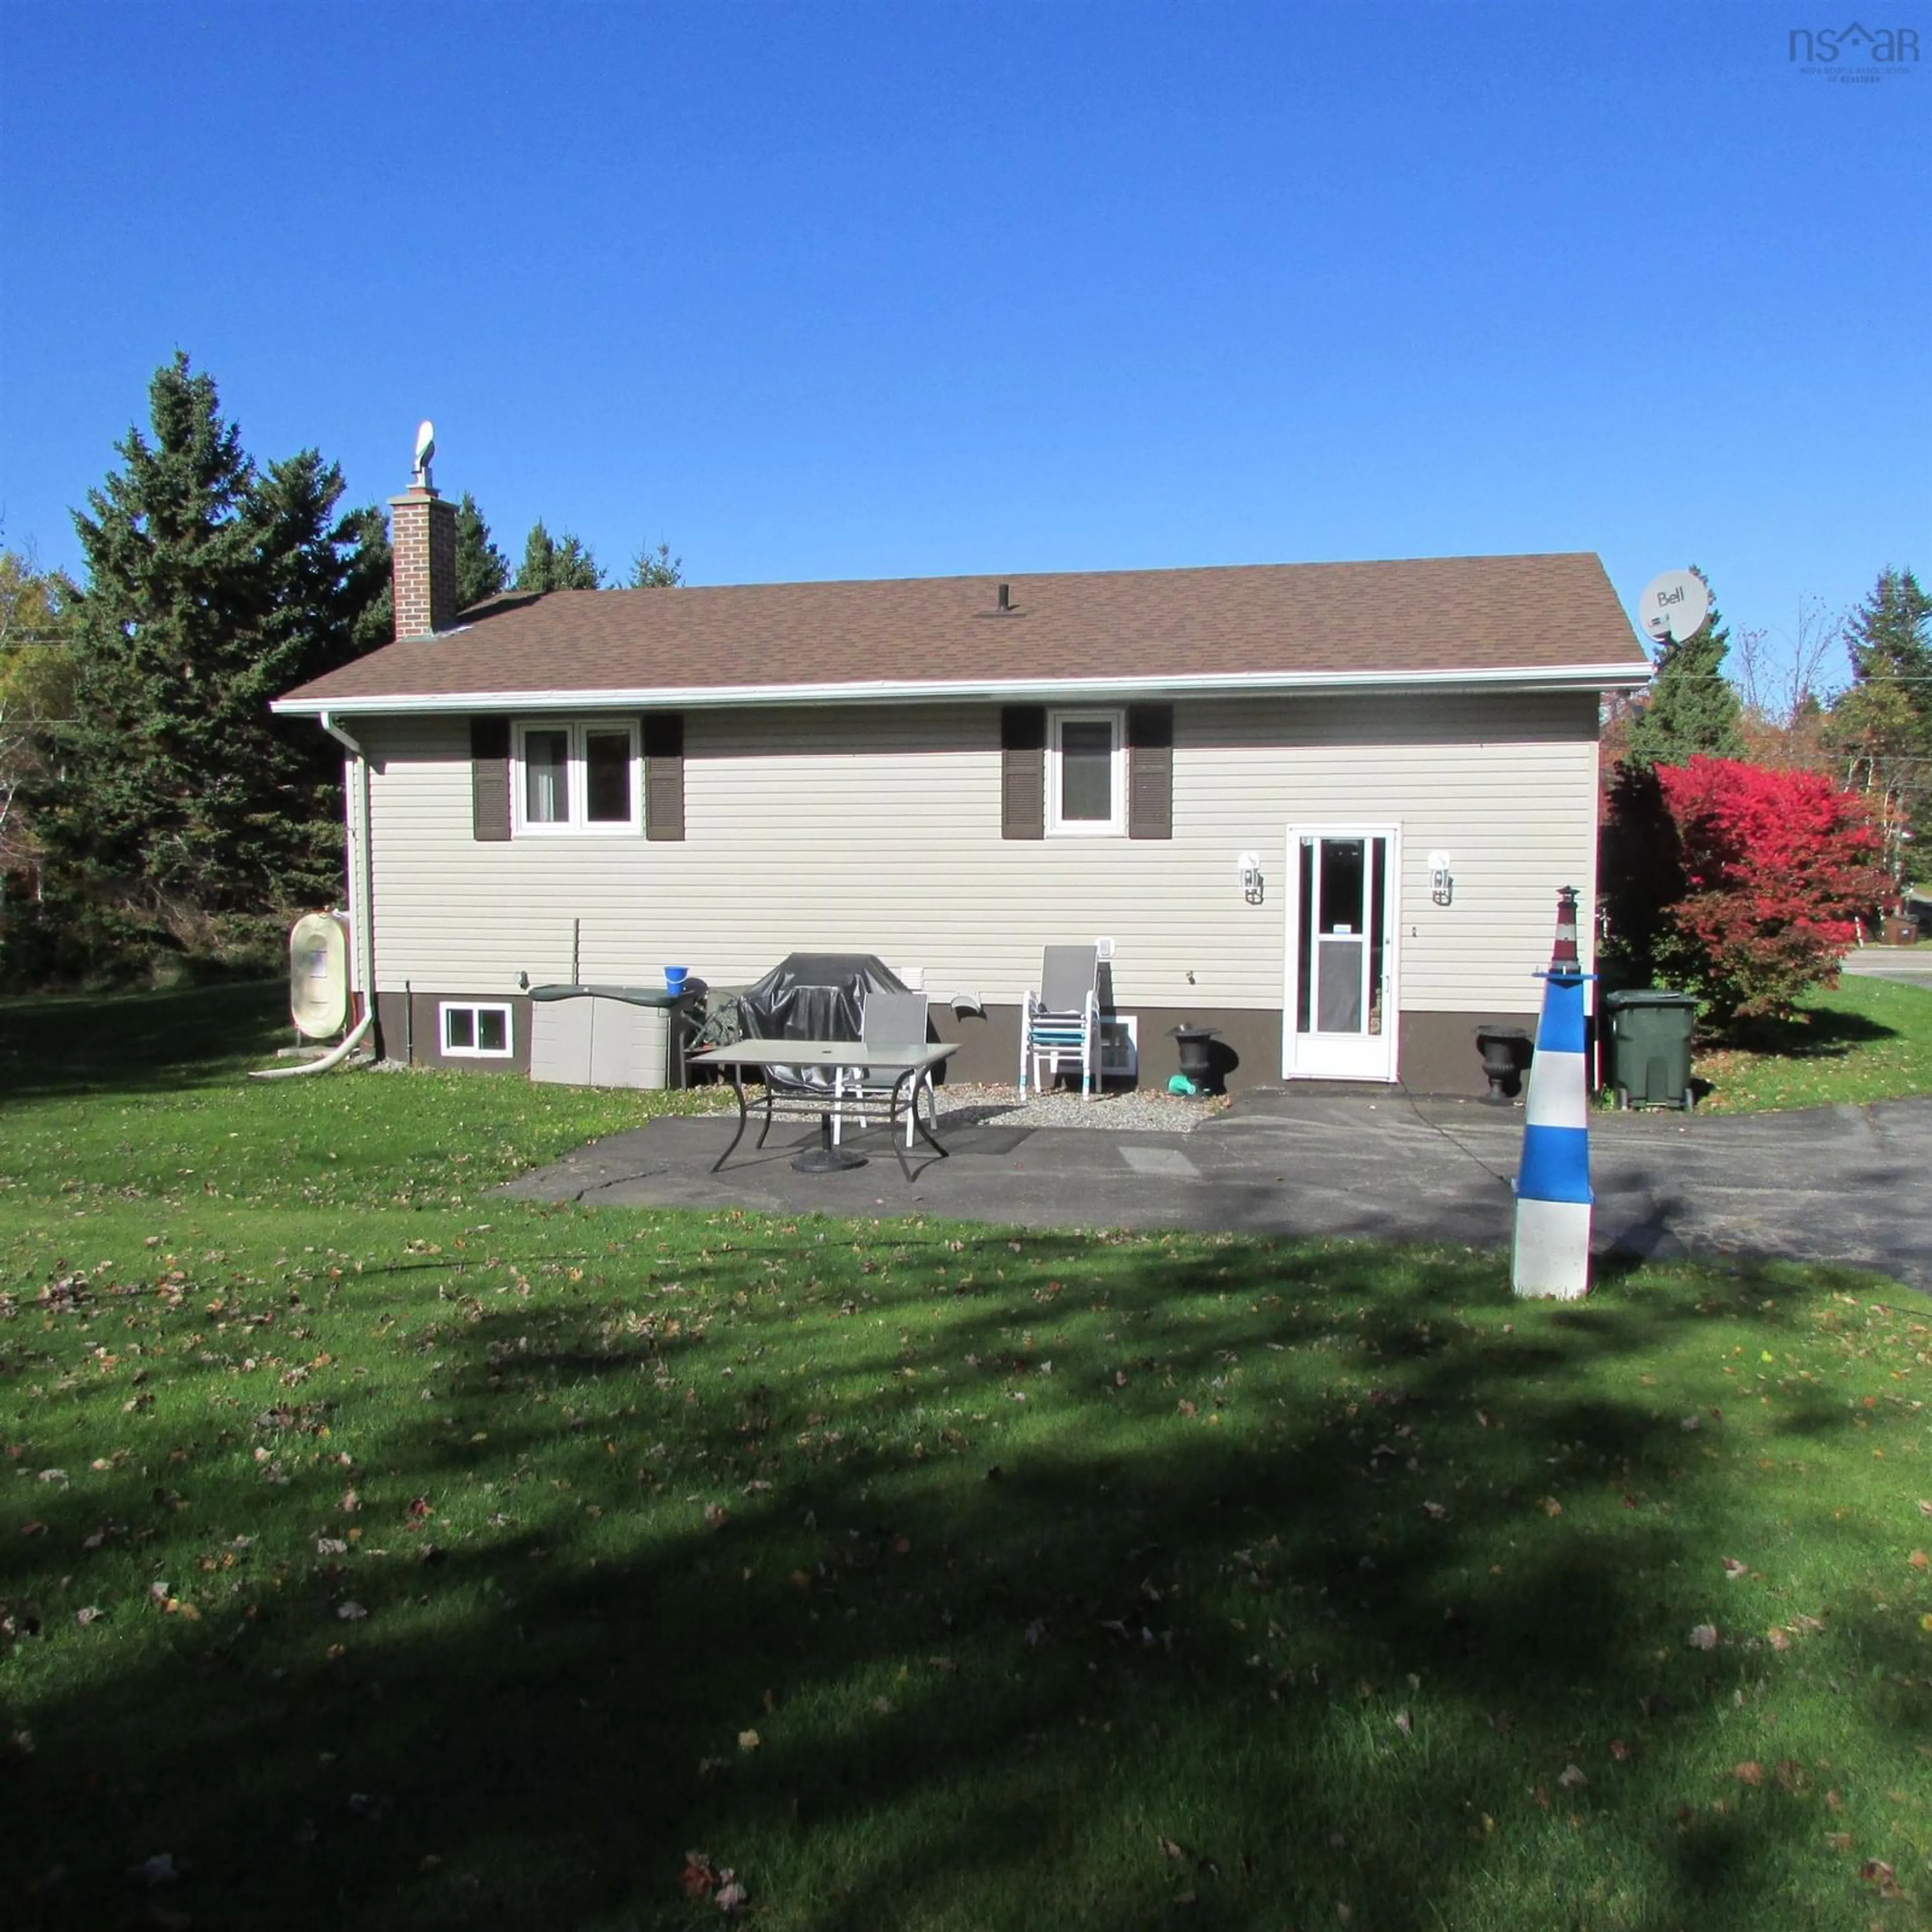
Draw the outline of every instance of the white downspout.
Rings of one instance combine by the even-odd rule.
[[[365,1016],[372,1020],[376,1011],[373,929],[373,878],[370,846],[370,795],[368,760],[362,745],[325,708],[318,714],[320,727],[346,748],[351,761],[345,800],[346,828],[348,838],[347,881],[356,980],[365,999]]]

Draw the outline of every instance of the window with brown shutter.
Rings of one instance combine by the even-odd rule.
[[[472,838],[479,842],[506,842],[511,838],[510,722],[505,717],[476,717],[470,721],[472,796]]]
[[[646,713],[641,720],[645,766],[645,826],[647,841],[682,842],[686,837],[685,823],[683,719],[680,712]]]
[[[1045,790],[1046,716],[1044,706],[1003,706],[1001,715],[1002,777],[1002,837],[1007,839],[1042,839],[1045,836]]]
[[[1138,839],[1172,839],[1172,835],[1173,710],[1170,705],[1134,705],[1128,707],[1128,836]]]

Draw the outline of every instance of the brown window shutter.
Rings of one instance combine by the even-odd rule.
[[[477,716],[470,721],[472,796],[472,837],[475,841],[508,841],[511,837],[512,818],[510,784],[511,726],[508,718]]]
[[[685,818],[683,719],[681,712],[646,713],[640,722],[645,767],[645,826],[647,840],[680,842],[686,838]]]
[[[1043,839],[1045,834],[1046,711],[1042,706],[1006,706],[1001,710],[1002,779],[1002,837],[1007,839]]]
[[[1172,769],[1173,712],[1172,706],[1137,705],[1128,707],[1128,830],[1130,838],[1170,839],[1172,836]]]

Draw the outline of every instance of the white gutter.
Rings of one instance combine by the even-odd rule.
[[[1246,697],[1372,690],[1478,690],[1498,688],[1584,692],[1638,688],[1650,680],[1650,667],[1620,662],[1579,666],[1400,672],[1245,673],[1057,680],[879,680],[836,683],[559,688],[356,697],[321,700],[279,699],[269,707],[280,715],[317,715],[334,736],[344,736],[327,721],[333,716],[512,712],[536,710],[649,708],[698,709],[832,704],[866,704],[927,701],[1052,702],[1138,697]]]
[[[370,803],[368,758],[360,742],[335,722],[332,707],[322,707],[315,714],[322,728],[344,747],[351,759],[345,792],[345,818],[348,843],[346,863],[349,906],[357,979],[366,998],[364,1020],[344,1046],[344,1052],[368,1030],[376,1012],[373,928],[373,887],[370,832]],[[323,1070],[324,1063],[316,1062],[295,1071]],[[336,1056],[330,1056],[326,1064],[334,1065]]]

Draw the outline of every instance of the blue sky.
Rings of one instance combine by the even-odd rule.
[[[179,346],[211,373],[258,458],[319,446],[365,502],[404,486],[416,422],[436,419],[445,491],[472,490],[513,560],[533,518],[580,534],[608,568],[662,536],[697,582],[1136,567],[1568,549],[1599,551],[1628,607],[1654,572],[1701,563],[1730,622],[1789,634],[1802,596],[1850,604],[1888,562],[1931,569],[1932,8],[1886,6],[1870,22],[1918,27],[1929,59],[1873,83],[1837,84],[1788,60],[1790,28],[1844,24],[1807,2],[1677,9],[1625,4],[961,4],[300,5],[8,2],[0,144],[10,260],[0,297],[0,503],[7,542],[74,567],[70,512],[108,470],[154,368]]]

